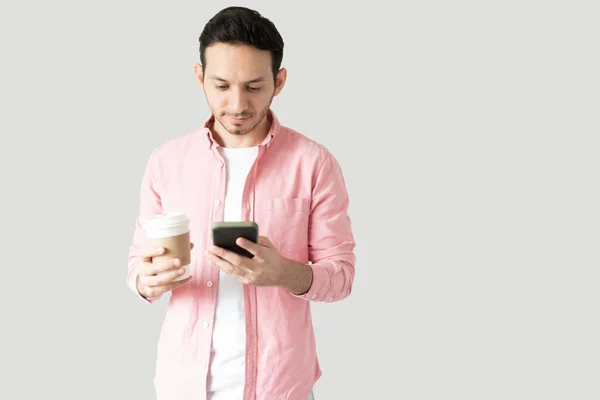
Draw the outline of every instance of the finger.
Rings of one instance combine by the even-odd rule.
[[[210,253],[215,255],[225,260],[234,265],[239,266],[243,266],[248,257],[243,257],[236,253],[214,245],[212,245],[209,250]]]
[[[181,261],[177,258],[173,259],[149,264],[145,274],[149,275],[153,275],[166,272],[171,270],[176,269],[181,266]]]
[[[150,297],[157,297],[162,295],[170,290],[172,290],[185,284],[189,282],[192,278],[192,276],[190,276],[180,281],[172,282],[161,286],[151,287],[148,291]]]
[[[259,254],[261,247],[262,246],[258,244],[246,239],[242,237],[241,237],[236,240],[237,244],[241,247],[248,251],[253,255],[256,256]]]
[[[235,276],[240,274],[241,267],[232,264],[228,261],[218,256],[211,252],[208,252],[208,257],[211,264],[214,267],[221,270],[227,274]]]
[[[244,266],[237,266],[230,263],[226,260],[219,257],[209,252],[208,253],[210,262],[213,267],[221,270],[231,276],[235,278],[242,283],[247,284],[253,282],[248,278],[252,275],[253,271],[252,269]]]
[[[164,248],[162,247],[149,247],[151,248],[146,248],[142,250],[140,255],[143,261],[145,262],[149,262],[153,259],[152,258],[160,255],[164,253]]]
[[[177,281],[166,285],[166,291],[173,290],[189,282],[192,278],[191,276],[188,277],[180,281]]]
[[[192,250],[195,246],[193,242],[190,242],[190,250]]]
[[[259,236],[258,239],[258,244],[265,247],[271,248],[275,247],[274,246],[270,240],[265,236]]]
[[[146,276],[141,277],[143,283],[149,287],[155,287],[164,285],[168,284],[172,282],[176,279],[185,274],[186,272],[185,268],[179,268],[170,270],[166,272],[160,273],[156,275],[152,275]]]

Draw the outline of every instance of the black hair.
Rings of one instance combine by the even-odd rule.
[[[283,57],[284,42],[280,34],[273,23],[256,11],[245,7],[233,6],[223,9],[211,18],[205,26],[199,38],[200,61],[204,71],[206,66],[205,54],[205,50],[210,46],[216,43],[224,43],[244,45],[249,45],[261,50],[266,50],[270,51],[272,60],[272,70],[274,79],[276,79]]]

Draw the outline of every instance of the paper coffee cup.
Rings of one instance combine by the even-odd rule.
[[[189,265],[191,261],[189,224],[189,218],[182,212],[173,212],[155,215],[150,217],[144,222],[143,226],[149,246],[154,247],[163,247],[166,251],[161,255],[153,257],[153,261],[158,262],[179,258],[181,264],[186,270],[185,274],[175,279],[177,281],[184,279],[189,276]]]

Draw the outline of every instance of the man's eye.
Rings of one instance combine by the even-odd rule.
[[[226,85],[219,85],[221,86],[216,86],[216,88],[220,90],[224,90],[228,88],[227,87]]]
[[[257,92],[261,90],[261,87],[249,87],[249,90],[253,92]]]

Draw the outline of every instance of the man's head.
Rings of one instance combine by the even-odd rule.
[[[258,12],[242,7],[228,7],[216,14],[206,25],[200,37],[200,64],[194,65],[194,73],[205,93],[208,104],[215,119],[215,129],[223,128],[232,135],[240,135],[251,132],[257,127],[263,126],[273,98],[282,90],[286,77],[286,70],[280,68],[282,60],[284,43],[282,38],[272,22],[261,16]]]

